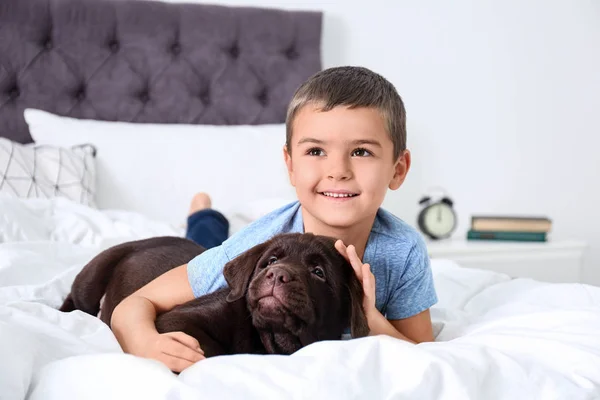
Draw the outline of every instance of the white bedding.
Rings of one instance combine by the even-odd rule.
[[[123,354],[111,331],[96,318],[79,312],[61,313],[56,310],[79,269],[101,249],[120,241],[162,234],[182,234],[180,230],[133,213],[95,210],[63,200],[17,200],[0,197],[0,399],[102,399],[288,399],[320,398],[329,399],[383,399],[400,398],[435,399],[591,399],[600,397],[600,288],[578,284],[551,284],[522,279],[510,280],[507,276],[480,270],[464,269],[450,262],[433,260],[433,269],[440,302],[431,310],[438,341],[415,346],[392,338],[372,337],[347,341],[316,343],[290,356],[263,356],[243,355],[213,358],[200,362],[177,376],[157,362]]]
[[[97,178],[96,203],[101,210],[108,208],[141,212],[147,216],[178,225],[183,222],[192,196],[199,191],[210,193],[214,206],[227,213],[237,209],[243,204],[262,201],[267,198],[294,200],[294,189],[289,183],[282,152],[285,141],[285,124],[244,125],[149,124],[70,118],[35,109],[28,109],[23,113],[30,132],[36,143],[56,146],[69,147],[91,142],[97,150],[96,162]]]

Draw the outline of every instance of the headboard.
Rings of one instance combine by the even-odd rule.
[[[287,11],[274,9],[160,2],[144,0],[0,0],[0,135],[24,144],[32,141],[22,114],[25,108],[39,108],[59,115],[100,120],[151,123],[179,123],[224,125],[284,123],[287,104],[295,89],[308,77],[321,69],[320,47],[322,16],[318,11]]]

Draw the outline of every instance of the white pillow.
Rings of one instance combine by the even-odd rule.
[[[289,184],[282,151],[285,140],[285,124],[220,126],[175,124],[152,124],[83,120],[59,116],[40,110],[26,109],[24,115],[33,139],[38,143],[67,146],[90,142],[96,148],[97,184],[96,201],[100,209],[119,209],[138,212],[165,222],[179,225],[185,223],[191,197],[198,191],[208,192],[213,200],[213,206],[227,215],[234,213],[238,215],[252,204],[271,204],[270,199],[277,199],[278,205],[296,199],[293,187]]]
[[[96,180],[96,172],[94,160],[95,149],[89,145],[83,145],[67,148],[48,145],[25,145],[0,137],[0,193],[19,198],[48,198],[63,197],[87,206],[95,207],[94,199]]]

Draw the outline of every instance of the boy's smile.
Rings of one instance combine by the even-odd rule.
[[[327,191],[319,192],[319,195],[320,194],[333,199],[337,199],[341,201],[343,201],[359,195],[359,193],[354,193],[341,190],[343,191]]]
[[[383,201],[388,188],[394,190],[400,187],[407,173],[410,163],[410,154],[405,150],[397,160],[393,160],[393,144],[387,131],[384,118],[378,110],[371,108],[351,108],[340,106],[324,112],[313,104],[307,104],[297,114],[293,123],[293,132],[289,150],[283,149],[291,183],[295,188],[302,207],[305,229],[321,234],[331,235],[338,231],[356,230],[361,231],[372,223],[379,208]]]

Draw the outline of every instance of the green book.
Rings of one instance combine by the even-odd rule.
[[[486,240],[509,241],[524,241],[543,242],[547,241],[547,236],[546,232],[522,232],[500,231],[487,231],[469,230],[467,234],[467,240]]]

